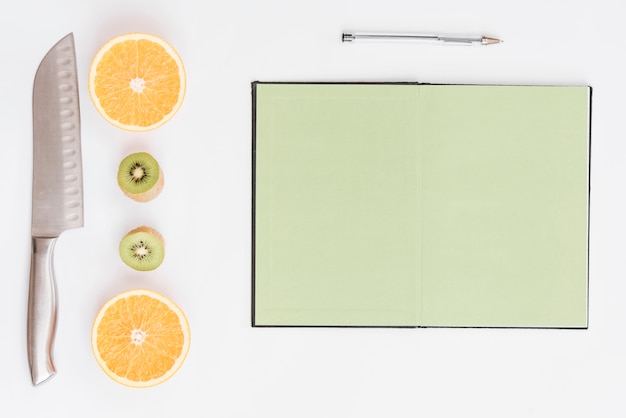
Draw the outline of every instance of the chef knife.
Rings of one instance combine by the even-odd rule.
[[[37,385],[55,374],[52,355],[57,316],[57,302],[56,287],[52,263],[54,246],[59,235],[66,230],[83,226],[83,204],[79,101],[74,40],[71,32],[53,46],[41,62],[35,76],[33,92],[33,179],[32,202],[32,247],[28,305],[27,334],[28,357],[33,385]]]

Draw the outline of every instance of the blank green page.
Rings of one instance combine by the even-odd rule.
[[[254,83],[253,282],[253,326],[422,326],[587,328],[587,294],[590,88],[586,87],[494,86],[400,84],[306,84]]]

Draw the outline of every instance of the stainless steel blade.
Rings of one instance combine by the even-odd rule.
[[[79,98],[73,34],[69,34],[58,42],[44,57],[35,76],[33,96],[33,179],[32,216],[32,247],[28,305],[27,334],[28,357],[33,385],[38,385],[56,373],[52,358],[52,351],[57,321],[57,300],[56,287],[52,263],[54,246],[59,235],[65,230],[83,226],[83,204]]]
[[[74,41],[73,34],[69,34],[58,42],[47,54],[42,61],[36,73],[33,94],[33,188],[32,211],[32,236],[37,237],[56,237],[65,230],[83,226],[83,199],[79,100]]]

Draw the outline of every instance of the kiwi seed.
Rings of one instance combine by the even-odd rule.
[[[134,200],[140,202],[147,202],[157,197],[162,190],[164,183],[164,176],[159,164],[153,156],[145,152],[137,152],[129,155],[122,160],[119,166],[117,178],[119,186],[126,196]]]
[[[124,263],[136,270],[143,271],[148,271],[153,270],[160,266],[163,261],[165,253],[164,248],[164,241],[162,236],[159,232],[152,228],[147,226],[141,226],[129,232],[122,238],[119,248],[120,255]]]

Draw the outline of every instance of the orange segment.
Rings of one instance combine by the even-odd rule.
[[[159,384],[171,377],[180,367],[184,361],[189,348],[190,336],[188,323],[181,309],[165,296],[148,290],[136,289],[119,294],[108,301],[100,310],[94,322],[92,330],[92,348],[98,364],[108,376],[117,382],[132,387],[147,387]]]
[[[157,128],[172,118],[182,104],[186,86],[186,79],[182,60],[172,46],[157,36],[141,33],[132,33],[119,36],[107,42],[96,54],[90,67],[89,76],[89,87],[90,95],[98,112],[108,121],[119,128],[134,131],[145,131]]]

